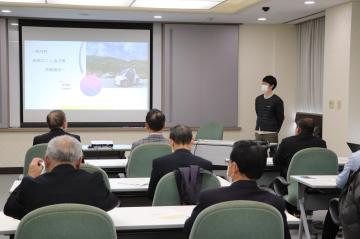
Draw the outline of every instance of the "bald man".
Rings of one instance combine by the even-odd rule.
[[[119,199],[106,187],[101,172],[89,173],[80,169],[80,165],[82,161],[82,148],[80,142],[73,137],[66,135],[53,138],[48,144],[44,162],[39,158],[34,158],[29,166],[28,176],[24,177],[18,187],[12,192],[7,201],[4,208],[4,214],[17,219],[20,219],[33,210],[42,207],[55,204],[66,203],[74,203],[90,205],[106,210],[110,210],[119,204]],[[41,175],[44,163],[46,173]]]

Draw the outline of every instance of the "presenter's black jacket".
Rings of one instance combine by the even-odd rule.
[[[197,156],[193,155],[189,150],[183,149],[177,149],[174,153],[167,155],[161,157],[153,160],[151,176],[148,191],[148,195],[151,200],[154,195],[156,187],[160,179],[165,175],[170,172],[171,172],[180,167],[188,167],[191,165],[197,165],[205,170],[212,171],[212,163],[209,161]]]
[[[300,133],[299,135],[293,136],[288,137],[283,139],[278,148],[273,158],[274,165],[280,169],[280,174],[282,177],[286,177],[288,168],[292,158],[295,153],[303,149],[313,147],[317,147],[326,148],[326,142],[320,138],[316,137],[309,133]]]
[[[265,99],[263,95],[258,96],[255,101],[255,109],[257,117],[256,124],[256,130],[266,131],[273,132],[279,132],[283,123],[284,119],[284,107],[282,99],[278,96],[274,94],[274,95],[267,99]]]
[[[274,194],[259,188],[256,183],[256,181],[249,181],[241,180],[233,183],[228,187],[223,187],[215,189],[206,190],[200,194],[200,199],[198,205],[194,209],[190,217],[185,221],[184,229],[187,235],[189,235],[193,224],[196,218],[200,212],[209,207],[215,204],[228,201],[239,200],[245,200],[262,202],[270,205],[276,208],[281,214],[283,219],[284,225],[284,239],[291,239],[288,227],[287,220],[285,212],[285,203],[283,199]]]
[[[73,203],[84,204],[97,207],[107,211],[112,209],[118,205],[119,201],[117,197],[107,189],[100,173],[91,173],[81,170],[76,170],[71,164],[63,164],[54,168],[52,172],[43,174],[36,178],[34,178],[27,176],[23,178],[21,184],[12,192],[7,201],[4,208],[4,214],[17,219],[20,219],[33,210],[45,206],[63,203]]]
[[[73,137],[77,139],[80,143],[81,142],[80,137],[79,135],[71,134],[64,131],[63,129],[59,128],[54,128],[56,129],[51,129],[50,132],[40,135],[34,137],[33,141],[33,145],[35,145],[43,143],[47,143],[52,139],[55,137],[64,135],[68,135]]]

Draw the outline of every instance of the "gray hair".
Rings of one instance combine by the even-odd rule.
[[[71,136],[67,135],[62,135],[64,136],[58,136],[49,141],[47,148],[46,154],[50,160],[54,160],[64,162],[73,162],[79,159],[83,156],[81,143],[75,138]]]

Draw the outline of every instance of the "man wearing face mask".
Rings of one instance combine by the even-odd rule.
[[[218,203],[235,200],[246,200],[262,202],[270,205],[276,208],[281,214],[283,218],[284,228],[284,239],[291,239],[289,231],[285,211],[285,204],[282,198],[268,191],[258,187],[256,181],[263,173],[266,163],[266,149],[250,140],[240,140],[234,144],[228,163],[228,168],[227,175],[232,184],[228,187],[223,187],[215,189],[206,190],[200,194],[199,204],[194,209],[191,215],[187,220],[184,227],[186,233],[189,235],[194,222],[199,213],[206,208]]]
[[[257,117],[256,124],[255,132],[255,136],[256,140],[260,140],[274,143],[278,143],[278,132],[280,131],[282,124],[284,120],[284,107],[282,99],[273,92],[277,85],[277,81],[275,77],[270,75],[264,77],[262,81],[261,90],[263,94],[257,97],[255,101],[255,109]]]

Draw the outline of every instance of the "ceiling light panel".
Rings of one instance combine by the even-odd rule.
[[[45,4],[47,2],[44,0],[0,0],[0,3],[4,2],[5,3],[41,3]]]
[[[47,3],[50,4],[72,5],[92,6],[104,6],[123,7],[129,7],[132,1],[133,0],[47,0]]]
[[[222,2],[226,1],[224,0],[136,0],[131,6],[131,7],[138,8],[154,8],[173,9],[210,9],[214,7]]]
[[[0,3],[4,2],[7,3],[15,3],[13,2],[20,3],[45,3],[45,0],[0,0]]]

